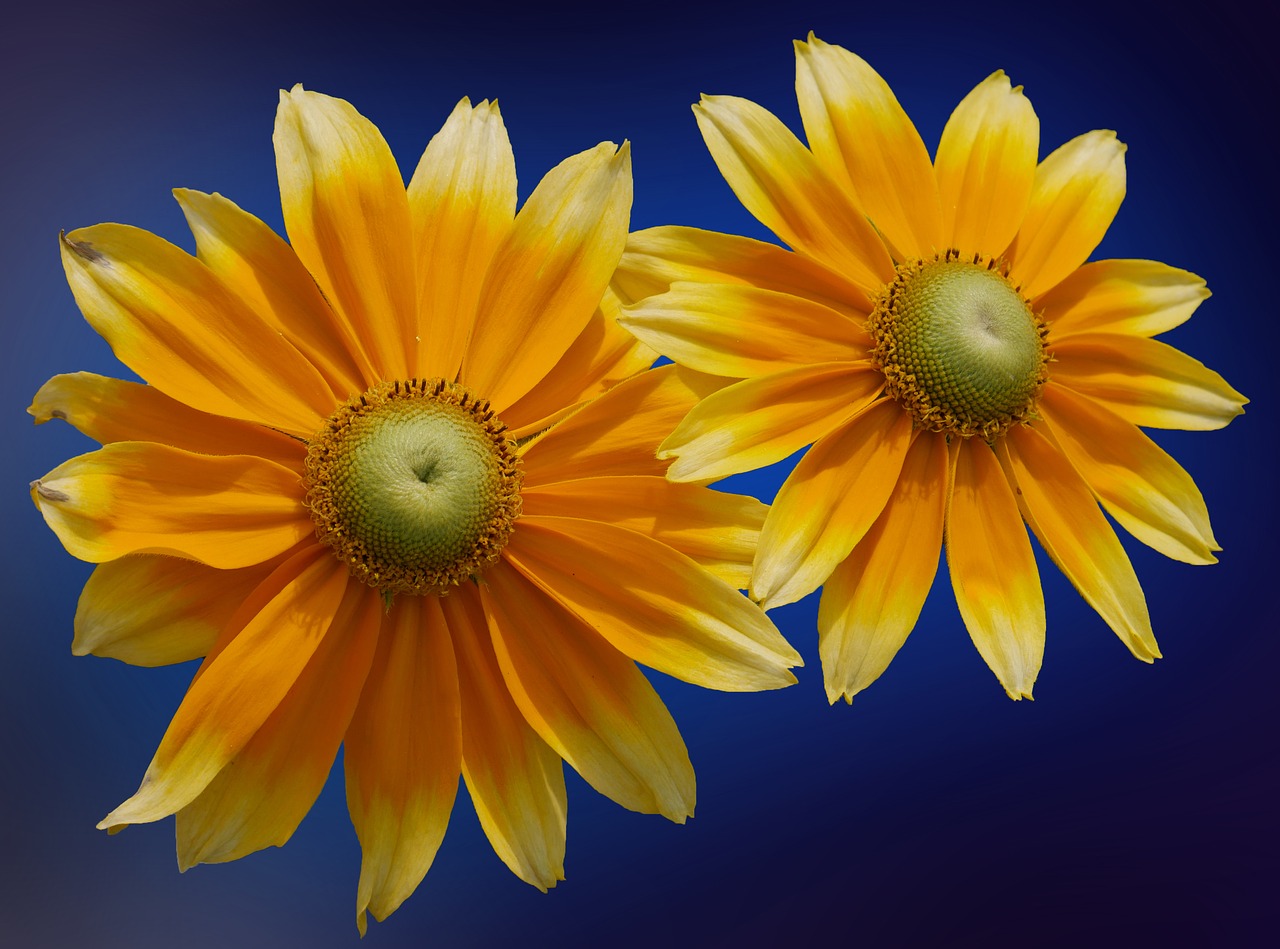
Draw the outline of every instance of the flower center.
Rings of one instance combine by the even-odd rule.
[[[340,407],[310,441],[306,461],[306,500],[319,537],[359,580],[381,590],[386,598],[396,593],[443,595],[499,558],[520,513],[522,476],[514,442],[505,436],[506,426],[494,416],[488,404],[462,386],[439,379],[381,383]]]
[[[977,255],[961,258],[956,250],[937,259],[909,261],[898,266],[894,280],[885,286],[867,324],[874,342],[873,357],[885,375],[887,393],[902,402],[921,428],[966,437],[979,435],[990,441],[1030,415],[1047,375],[1046,328],[994,260]]]

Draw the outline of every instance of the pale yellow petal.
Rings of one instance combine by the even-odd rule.
[[[361,698],[346,735],[344,759],[348,808],[361,845],[362,857],[357,899],[357,924],[362,936],[367,926],[366,912],[383,921],[414,891],[429,869],[443,838],[456,795],[461,768],[461,735],[459,686],[450,634],[437,597],[398,597],[383,621],[383,628]]]
[[[452,635],[457,661],[462,714],[462,772],[484,832],[498,855],[518,877],[545,892],[564,877],[567,800],[562,759],[529,725],[514,702],[497,662],[478,593],[465,587],[440,600]]]
[[[1220,549],[1214,538],[1203,497],[1188,473],[1135,426],[1088,399],[1052,382],[1043,392],[1038,408],[1056,443],[1115,520],[1137,538],[1170,558],[1193,564],[1215,563],[1213,552]]]
[[[679,364],[701,372],[736,378],[747,378],[776,372],[790,366],[865,359],[873,343],[864,326],[825,306],[788,294],[741,285],[677,282],[666,292],[625,307],[618,321],[649,346]]]
[[[1030,102],[1022,93],[1022,86],[1013,87],[1002,69],[989,76],[960,102],[943,129],[935,162],[942,217],[942,236],[947,247],[994,257],[1010,244],[1025,216],[1036,171],[1039,142],[1039,122]]]
[[[725,96],[706,96],[693,108],[704,139],[723,176],[747,210],[793,249],[808,256],[872,294],[893,277],[893,262],[881,239],[849,197],[828,177],[814,157],[774,115],[749,100]]]
[[[928,153],[916,129],[881,76],[857,55],[839,46],[826,44],[810,34],[808,43],[796,41],[796,89],[806,136],[817,160],[832,179],[856,197],[859,205],[899,258],[928,255],[942,249],[942,228],[938,191]]]
[[[1096,400],[1133,424],[1149,427],[1200,430],[1220,429],[1241,413],[1248,400],[1228,384],[1222,376],[1178,350],[1159,341],[1115,333],[1084,333],[1052,342],[1052,381]]]
[[[873,525],[894,489],[913,436],[911,418],[896,401],[883,398],[815,442],[781,487],[763,528],[755,561],[751,595],[767,609],[796,601],[819,587]]]
[[[502,555],[549,596],[582,619],[617,650],[640,663],[693,684],[728,691],[752,691],[784,687],[796,681],[788,669],[801,664],[800,658],[759,608],[726,583],[699,568],[690,558],[643,534],[602,522],[562,517],[524,516]]]
[[[952,442],[952,487],[947,511],[946,548],[950,577],[962,618],[977,649],[1012,699],[1030,698],[1042,662],[1046,625],[1044,601],[1034,555],[1013,490],[988,444],[976,438]]]
[[[135,552],[177,555],[220,568],[246,567],[274,557],[313,533],[313,525],[303,503],[299,473],[259,457],[199,455],[154,443],[118,442],[65,462],[32,484],[31,495],[49,525],[72,555],[95,564]]]
[[[207,659],[176,712],[136,793],[99,822],[99,830],[154,821],[174,813],[195,799],[248,742],[283,699],[327,633],[349,582],[348,570],[317,544],[287,561],[261,584],[228,623],[233,638]]]
[[[497,103],[486,100],[473,108],[466,97],[458,103],[439,132],[430,141],[409,184],[408,194],[418,272],[419,335],[421,339],[417,375],[455,379],[476,317],[477,301],[496,249],[510,232],[517,204],[517,180],[513,153]]]
[[[948,479],[946,442],[942,436],[928,433],[916,438],[908,452],[894,490],[879,518],[823,585],[818,614],[819,647],[828,702],[843,698],[848,701],[880,677],[912,631],[936,574],[942,542]]]
[[[515,702],[531,727],[596,789],[631,811],[661,814],[681,824],[694,813],[695,779],[685,745],[667,709],[636,666],[583,622],[553,601],[504,561],[487,571],[480,589],[498,663]]]
[[[182,871],[199,863],[225,863],[270,846],[281,846],[287,842],[320,793],[329,774],[368,673],[381,623],[383,605],[376,592],[358,583],[350,583],[329,628],[291,688],[250,739],[193,801],[176,813],[176,831],[179,867]]]
[[[1185,322],[1210,294],[1203,279],[1192,273],[1154,261],[1135,259],[1111,259],[1085,263],[1034,301],[1034,307],[1051,326],[1051,336],[1056,342],[1077,333],[1106,332],[1149,337],[1165,332]]]
[[[360,364],[379,374],[379,381],[413,376],[417,362],[417,285],[408,201],[403,180],[390,149],[375,126],[348,102],[295,87],[289,92],[281,91],[273,138],[285,226],[294,250],[309,271],[344,325],[344,336]]]
[[[1011,264],[1010,277],[1025,297],[1035,298],[1061,282],[1087,259],[1103,238],[1124,198],[1126,185],[1124,153],[1126,148],[1112,131],[1092,131],[1071,140],[1050,154],[1038,167],[1027,212],[1018,234],[1003,255]]]
[[[496,251],[478,304],[475,328],[462,366],[461,381],[489,400],[499,414],[540,381],[589,322],[606,289],[625,244],[632,198],[630,147],[606,142],[563,161],[545,176],[517,214],[512,229]]]
[[[865,361],[800,367],[736,383],[711,394],[698,403],[662,443],[659,456],[676,458],[666,475],[676,481],[710,481],[777,462],[823,437],[866,407],[883,390],[883,376]]]
[[[1127,555],[1086,484],[1067,459],[1033,426],[1015,426],[1001,442],[1002,462],[1016,485],[1020,509],[1045,550],[1086,600],[1138,658],[1148,662],[1161,656],[1152,631],[1144,594]]]
[[[90,325],[108,342],[118,359],[146,381],[173,398],[201,411],[260,423],[308,438],[333,409],[332,389],[318,371],[266,321],[252,312],[211,270],[179,248],[146,231],[121,225],[105,224],[70,232],[61,242],[63,268],[76,300]]]

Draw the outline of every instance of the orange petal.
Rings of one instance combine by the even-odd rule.
[[[942,233],[946,246],[995,257],[1013,240],[1025,215],[1036,170],[1039,140],[1039,121],[1021,86],[1014,88],[1001,69],[984,80],[960,102],[943,129],[935,164],[943,221]]]
[[[365,687],[347,733],[344,756],[348,808],[361,845],[362,859],[357,901],[357,924],[362,936],[366,931],[366,911],[382,921],[416,889],[428,870],[443,838],[456,794],[461,765],[460,695],[450,634],[437,597],[404,596],[395,602],[385,620]]]
[[[523,515],[574,517],[607,523],[649,536],[686,555],[723,580],[740,589],[746,588],[759,533],[768,508],[753,498],[714,490],[691,484],[678,484],[657,476],[607,476],[525,488],[522,494]]]
[[[1052,369],[1053,382],[1090,397],[1133,424],[1150,427],[1201,430],[1220,429],[1241,413],[1248,400],[1228,384],[1220,375],[1178,350],[1159,341],[1114,333],[1084,333],[1053,342],[1051,352],[1055,360]]]
[[[303,90],[299,84],[289,92],[281,91],[273,138],[285,226],[294,250],[340,318],[344,336],[358,363],[384,380],[409,378],[417,366],[417,287],[408,201],[402,177],[390,150],[377,128],[346,101]]]
[[[257,588],[228,625],[236,629],[223,649],[207,659],[175,714],[137,792],[100,822],[99,830],[154,821],[174,813],[195,799],[224,767],[230,763],[282,701],[329,630],[348,583],[348,570],[317,544],[288,560]]]
[[[1034,298],[1058,284],[1086,260],[1105,234],[1125,195],[1126,182],[1124,155],[1126,148],[1111,131],[1091,131],[1070,141],[1051,153],[1038,167],[1026,216],[1014,241],[1003,254],[1011,263],[1010,277],[1026,298]]]
[[[798,600],[820,586],[875,522],[895,487],[913,436],[911,418],[896,401],[886,399],[876,402],[814,443],[781,487],[765,522],[756,556],[751,594],[766,610]]]
[[[1052,383],[1045,388],[1038,408],[1056,443],[1115,520],[1138,539],[1173,559],[1198,564],[1217,562],[1212,552],[1221,549],[1214,539],[1203,497],[1186,471],[1135,426],[1088,399]]]
[[[666,475],[672,480],[705,482],[778,462],[834,430],[866,407],[883,389],[884,377],[864,361],[793,368],[762,377],[743,380],[711,394],[698,403],[662,443],[658,456],[676,458]]]
[[[244,600],[282,561],[282,557],[236,570],[220,570],[192,561],[174,557],[134,554],[97,565],[81,592],[74,623],[75,635],[71,651],[76,655],[98,655],[142,666],[156,666],[192,660],[209,654],[220,632]]]
[[[928,255],[942,248],[941,210],[932,165],[921,137],[884,80],[864,60],[844,48],[824,43],[810,33],[808,43],[796,41],[796,90],[807,139],[823,170],[849,193],[856,194],[859,205],[896,252],[895,258]]]
[[[53,418],[62,419],[101,444],[123,441],[156,442],[202,454],[251,454],[301,470],[306,448],[305,443],[264,426],[199,411],[173,399],[151,386],[83,372],[55,375],[39,389],[28,411],[39,425]]]
[[[482,827],[499,857],[519,878],[545,891],[564,878],[567,803],[562,758],[529,726],[512,698],[493,651],[487,624],[477,593],[463,587],[440,601],[453,638],[457,661],[462,713],[462,772]]]
[[[1014,426],[1002,442],[1002,463],[1015,481],[1022,513],[1046,551],[1085,599],[1111,627],[1136,657],[1148,662],[1161,657],[1152,632],[1144,595],[1128,558],[1087,485],[1065,457],[1033,426]]]
[[[332,389],[316,369],[265,320],[253,312],[213,272],[179,248],[143,230],[113,223],[72,231],[61,242],[63,267],[77,302],[89,323],[106,339],[121,362],[164,393],[201,411],[261,423],[309,438],[333,409]]]
[[[829,308],[788,294],[743,285],[677,282],[665,293],[650,297],[624,309],[619,322],[653,349],[686,367],[702,372],[735,378],[756,377],[791,366],[864,359],[873,343],[862,325]]]
[[[603,142],[595,148],[564,160],[547,174],[520,209],[510,233],[496,251],[477,308],[476,324],[462,368],[461,381],[490,400],[499,414],[542,379],[587,324],[603,296],[625,244],[632,198],[630,146]]]
[[[382,619],[382,603],[376,592],[358,583],[350,583],[328,629],[291,688],[250,739],[193,801],[176,813],[176,828],[179,866],[182,871],[199,863],[228,862],[270,846],[282,846],[290,837],[317,798],[329,774],[368,673]]]
[[[800,657],[756,606],[727,584],[699,568],[690,558],[643,534],[601,522],[559,517],[523,516],[503,556],[555,601],[574,613],[623,654],[651,668],[698,685],[729,691],[751,691],[784,687],[796,681],[787,668],[801,664]]]
[[[1013,490],[988,444],[976,438],[952,442],[952,484],[946,520],[946,548],[950,576],[961,615],[977,649],[1012,699],[1030,698],[1043,658],[1046,623],[1044,602],[1034,555]]]
[[[1078,333],[1106,332],[1149,337],[1165,332],[1185,322],[1210,294],[1203,279],[1196,275],[1155,261],[1120,259],[1094,261],[1079,267],[1034,301],[1035,309],[1051,324],[1051,338],[1056,342]]]
[[[917,437],[908,452],[896,486],[881,515],[849,555],[833,572],[823,587],[818,614],[819,644],[827,699],[832,703],[842,697],[849,701],[883,673],[915,625],[935,575],[941,550],[948,478],[946,445],[943,437],[929,433]]]
[[[578,618],[558,605],[507,563],[502,562],[487,571],[480,589],[498,663],[516,704],[530,725],[592,786],[626,808],[644,813],[659,813],[680,824],[694,812],[695,778],[684,743],[667,709],[635,665]]]
[[[419,335],[422,339],[417,374],[428,377],[456,378],[476,315],[477,300],[497,248],[510,232],[517,204],[516,170],[512,149],[497,103],[485,100],[473,109],[468,98],[462,98],[427,147],[407,188],[418,272]]]
[[[235,568],[259,563],[283,552],[314,531],[303,502],[298,473],[261,458],[246,455],[214,456],[196,454],[153,443],[118,442],[67,461],[32,484],[32,497],[50,527],[73,556],[96,563],[133,553],[159,553],[187,557],[218,568]]]
[[[893,263],[879,236],[847,194],[828,176],[812,153],[772,114],[749,100],[725,96],[704,96],[694,110],[704,141],[729,185],[748,211],[793,249],[808,256],[872,294],[893,278]]]

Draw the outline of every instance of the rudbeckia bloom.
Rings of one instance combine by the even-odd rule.
[[[563,878],[566,806],[562,759],[620,805],[682,821],[694,810],[694,773],[671,716],[635,662],[710,688],[753,691],[789,685],[798,657],[756,605],[740,594],[766,508],[756,500],[668,482],[654,449],[707,389],[707,379],[673,366],[644,372],[654,357],[615,324],[619,301],[608,285],[625,243],[632,191],[628,148],[604,143],[554,167],[517,212],[514,160],[497,104],[461,102],[429,145],[407,189],[381,133],[346,102],[297,89],[282,95],[274,137],[288,243],[222,196],[176,192],[196,238],[196,257],[140,229],[110,224],[74,231],[61,241],[65,270],[82,313],[144,384],[79,373],[54,377],[30,408],[38,422],[61,417],[104,445],[33,482],[32,497],[67,550],[97,566],[78,604],[74,650],[151,666],[205,656],[136,793],[100,823],[109,831],[175,814],[180,866],[230,860],[288,839],[317,796],[342,744],[349,809],[363,852],[357,899],[358,927],[392,912],[422,880],[442,839],[461,775],[495,851],[519,877],[544,890]]]
[[[705,96],[694,112],[712,156],[743,205],[793,249],[689,228],[658,228],[633,235],[618,282],[641,300],[620,319],[644,341],[686,367],[739,380],[704,399],[661,446],[675,481],[706,481],[769,464],[811,445],[783,484],[768,515],[754,562],[751,593],[766,609],[795,601],[822,585],[818,634],[828,699],[851,698],[881,675],[915,625],[943,548],[962,618],[977,648],[1011,698],[1029,697],[1041,664],[1046,622],[1040,582],[1024,520],[1047,553],[1136,657],[1149,662],[1159,655],[1142,589],[1105,512],[1142,542],[1179,561],[1210,564],[1217,550],[1204,503],[1191,478],[1138,427],[1215,429],[1239,414],[1244,400],[1216,373],[1153,337],[1184,322],[1208,293],[1199,276],[1147,260],[1086,260],[1103,237],[1125,194],[1124,147],[1109,130],[1081,134],[1037,164],[1039,123],[1029,101],[997,71],[962,100],[945,126],[934,160],[884,80],[862,58],[811,37],[796,44],[798,97],[808,148],[768,111],[740,97]]]

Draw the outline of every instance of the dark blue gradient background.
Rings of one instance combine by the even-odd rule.
[[[955,102],[996,67],[1024,85],[1041,119],[1041,154],[1089,128],[1115,128],[1128,145],[1129,195],[1098,256],[1153,258],[1202,273],[1215,293],[1191,322],[1164,338],[1220,371],[1255,402],[1225,432],[1155,434],[1200,483],[1224,551],[1219,566],[1197,568],[1169,561],[1127,538],[1166,660],[1140,664],[1042,557],[1050,631],[1035,702],[1010,703],[970,644],[942,571],[916,630],[884,678],[851,706],[827,707],[816,653],[816,596],[772,614],[807,660],[798,686],[779,693],[727,696],[653,676],[681,726],[699,775],[698,816],[684,827],[622,810],[569,773],[568,879],[546,896],[516,880],[491,852],[463,791],[434,867],[414,897],[366,938],[367,946],[855,944],[859,945],[1258,944],[1277,922],[1277,686],[1275,403],[1275,121],[1270,40],[1226,3],[1191,18],[1093,0],[1048,8],[1014,4],[601,4],[566,10],[472,4],[443,14],[356,4],[225,1],[194,5],[59,3],[0,23],[0,262],[3,563],[0,591],[0,945],[19,947],[355,946],[354,905],[359,858],[338,771],[288,847],[178,874],[170,820],[108,837],[93,824],[134,790],[193,669],[147,670],[70,654],[72,615],[89,568],[64,552],[27,497],[27,483],[90,444],[66,425],[34,428],[24,409],[47,376],[68,370],[120,371],[107,347],[80,318],[57,261],[57,231],[109,220],[132,223],[192,247],[170,187],[219,190],[280,229],[271,135],[277,88],[297,83],[348,99],[380,126],[406,171],[460,96],[500,98],[516,154],[522,197],[557,160],[607,139],[634,143],[635,227],[676,222],[766,237],[732,195],[704,149],[688,106],[703,92],[749,96],[798,129],[791,41],[809,31],[860,52],[887,78],[932,149]],[[731,482],[769,499],[786,472],[783,466]]]

